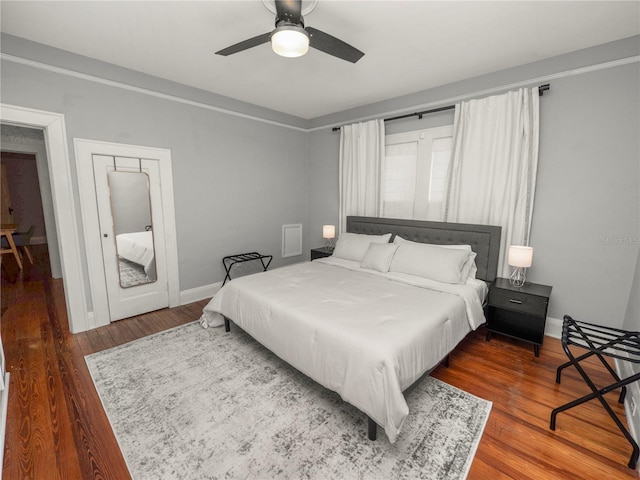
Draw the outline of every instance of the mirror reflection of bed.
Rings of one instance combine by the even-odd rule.
[[[116,236],[116,249],[118,257],[120,288],[128,288],[154,282],[157,280],[156,272],[153,231],[149,193],[149,180],[147,174],[143,172],[121,171],[112,171],[108,174],[114,229]]]
[[[155,262],[154,255],[152,230],[147,231],[119,234],[116,237],[120,279],[120,284],[122,288],[127,288],[156,281]]]

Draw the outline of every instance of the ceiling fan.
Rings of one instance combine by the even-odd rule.
[[[365,54],[359,50],[337,38],[311,27],[305,27],[302,12],[302,0],[275,0],[275,30],[243,41],[216,52],[219,55],[226,56],[240,52],[268,42],[272,43],[272,49],[279,55],[289,57],[297,57],[306,54],[309,46],[328,54],[352,63],[355,63]],[[273,12],[265,0],[262,0],[266,7]],[[315,8],[316,0],[307,12]]]

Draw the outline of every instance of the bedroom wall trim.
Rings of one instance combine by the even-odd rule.
[[[185,305],[203,300],[212,298],[220,289],[222,286],[222,282],[217,282],[215,283],[181,291],[180,294],[180,305]]]
[[[639,382],[635,382],[627,386],[628,392],[624,400],[625,414],[630,434],[637,442],[638,438],[638,432],[640,432],[640,415],[638,409],[634,409],[631,404],[632,400],[637,404],[640,397],[640,386]],[[614,359],[616,371],[621,378],[627,378],[635,373],[630,362],[623,361],[619,359]],[[636,470],[640,472],[640,464]]]
[[[553,338],[559,339],[561,338],[563,321],[559,319],[551,317],[547,317],[544,334]]]
[[[640,62],[640,55],[601,63],[579,68],[564,71],[520,81],[487,89],[447,98],[435,101],[377,113],[356,118],[349,118],[336,122],[329,123],[307,129],[306,131],[311,132],[340,126],[346,124],[361,122],[373,119],[405,114],[410,113],[416,110],[423,110],[434,109],[445,105],[449,105],[472,99],[506,92],[507,91],[525,87],[534,87],[541,83],[547,83],[553,80],[623,66],[628,64]]]
[[[304,128],[239,112],[173,95],[160,92],[146,88],[139,87],[116,81],[47,64],[4,53],[0,53],[0,59],[9,61],[39,69],[80,79],[147,95],[175,102],[197,107],[222,113],[246,119],[292,129],[299,131],[309,131]]]
[[[247,114],[165,93],[116,81],[55,66],[0,52],[0,59],[63,75],[69,76],[85,80],[131,91],[226,114],[260,122],[304,132],[311,132],[323,129],[335,127],[339,125],[406,113],[414,109],[429,109],[451,104],[477,97],[489,95],[536,84],[548,82],[552,80],[616,67],[640,61],[640,56],[633,56],[583,67],[568,70],[495,87],[462,95],[408,107],[382,112],[357,118],[344,118],[339,121],[333,122],[310,128],[301,127]]]
[[[72,192],[72,181],[68,151],[64,115],[0,103],[0,122],[31,128],[43,128],[44,134],[56,223],[64,289],[70,333],[77,333],[88,329],[88,316],[85,285],[80,250],[80,238],[77,222],[78,218]]]

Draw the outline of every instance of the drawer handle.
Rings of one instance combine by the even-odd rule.
[[[511,303],[518,304],[522,304],[523,302],[519,300],[511,299],[509,299],[510,304]]]

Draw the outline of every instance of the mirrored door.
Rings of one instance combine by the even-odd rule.
[[[163,218],[161,212],[161,196],[158,165],[155,160],[101,155],[93,155],[94,173],[103,257],[111,321],[166,307],[169,303],[165,255]]]
[[[116,254],[118,261],[119,284],[121,288],[130,288],[140,285],[157,281],[155,253],[150,199],[149,178],[148,174],[140,171],[115,170],[108,172],[108,184],[110,195],[116,250]]]

